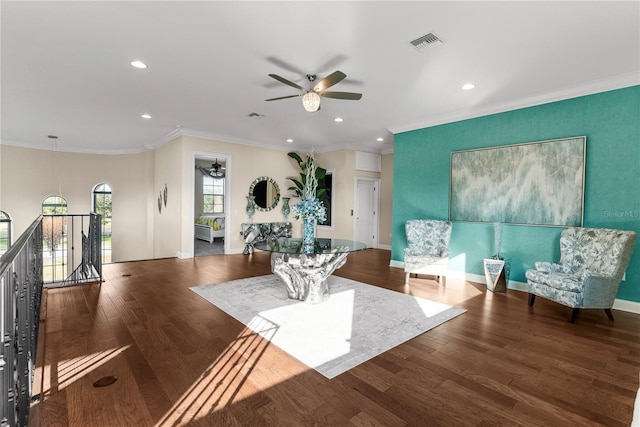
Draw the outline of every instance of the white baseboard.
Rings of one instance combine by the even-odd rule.
[[[400,261],[392,260],[390,262],[390,266],[399,268],[404,269],[404,263]]]
[[[615,299],[614,303],[612,308],[618,310],[639,314],[640,314],[640,302],[629,301],[627,300]],[[485,276],[481,275],[449,270],[448,275],[450,277],[455,278],[476,283],[485,283]],[[508,289],[516,290],[518,291],[527,292],[527,284],[524,282],[509,280]],[[391,260],[390,265],[391,267],[404,268],[404,263],[400,261]]]
[[[617,299],[614,300],[613,309],[619,310],[633,313],[640,314],[640,303],[632,301]]]
[[[378,249],[391,250],[391,245],[387,245],[379,244],[377,246]]]

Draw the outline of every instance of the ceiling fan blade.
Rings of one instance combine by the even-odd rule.
[[[264,100],[267,101],[271,101],[284,99],[296,97],[297,97],[301,96],[299,94],[297,95],[293,95],[278,97]]]
[[[323,92],[319,95],[323,97],[338,99],[353,100],[359,100],[362,98],[362,94],[358,93],[346,92]]]
[[[269,76],[285,84],[300,90],[302,90],[304,91],[305,89],[295,83],[288,80],[275,74],[269,74]]]
[[[340,71],[335,71],[335,72],[326,77],[315,85],[313,89],[316,92],[322,92],[332,86],[343,80],[347,76]]]

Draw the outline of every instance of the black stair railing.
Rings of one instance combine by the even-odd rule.
[[[43,270],[45,287],[57,287],[102,281],[102,268],[101,247],[102,243],[101,226],[101,215],[94,213],[88,214],[59,214],[43,215]]]
[[[38,334],[40,322],[40,311],[44,287],[63,286],[102,281],[101,242],[101,215],[93,213],[86,215],[44,215],[35,220],[30,226],[9,248],[0,258],[0,426],[28,426],[30,405],[40,397],[33,394],[33,383],[37,353]],[[76,245],[81,248],[79,257],[75,252]]]
[[[42,252],[43,248],[42,227],[42,218],[40,217],[30,226],[0,259],[0,409],[0,426],[27,426],[32,395],[33,376],[35,369],[43,281],[42,274]]]

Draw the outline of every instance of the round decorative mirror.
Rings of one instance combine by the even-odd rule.
[[[249,190],[249,194],[254,196],[255,208],[260,211],[270,211],[276,207],[280,198],[280,192],[279,187],[275,181],[269,177],[263,176],[255,179],[252,183]]]

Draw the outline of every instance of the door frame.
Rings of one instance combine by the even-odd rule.
[[[230,217],[231,185],[230,171],[231,171],[232,156],[228,154],[217,153],[197,151],[193,151],[191,160],[190,211],[191,224],[190,229],[191,253],[191,258],[195,257],[195,242],[193,220],[195,217],[195,184],[196,168],[195,166],[196,160],[205,160],[209,161],[220,160],[225,160],[225,185],[224,208],[225,227],[224,248],[224,253],[229,255],[231,246],[230,239],[231,218]]]
[[[358,182],[363,181],[374,182],[374,195],[373,206],[375,214],[374,215],[373,228],[374,236],[372,248],[377,248],[379,245],[380,211],[380,197],[379,193],[380,185],[380,179],[378,178],[361,176],[355,176],[354,183],[354,207],[357,208],[358,200]],[[356,223],[357,219],[356,212],[354,208],[353,221],[353,240],[357,240],[357,227]]]

